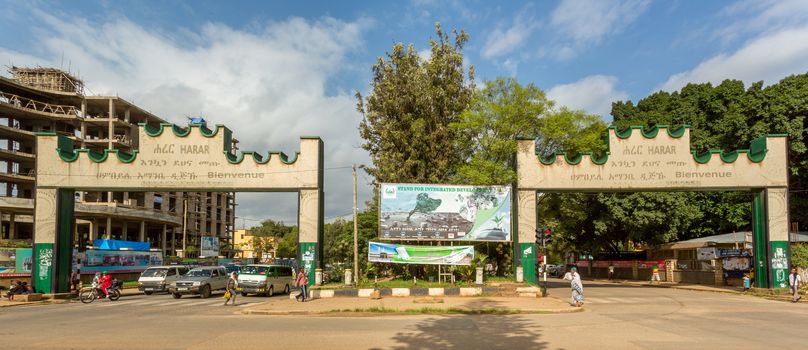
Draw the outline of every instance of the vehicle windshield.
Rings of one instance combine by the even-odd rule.
[[[166,277],[168,269],[166,268],[150,268],[146,270],[141,274],[141,277]]]
[[[246,266],[241,269],[241,273],[244,274],[266,274],[269,268],[265,266]]]
[[[210,277],[211,275],[211,271],[213,270],[205,270],[199,269],[201,270],[192,270],[188,272],[187,277]]]

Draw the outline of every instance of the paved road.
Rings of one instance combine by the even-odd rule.
[[[0,309],[0,341],[4,349],[22,345],[27,349],[140,349],[273,348],[277,346],[292,349],[654,349],[686,349],[765,348],[794,349],[805,348],[804,326],[808,324],[808,305],[769,301],[745,296],[667,289],[588,283],[585,287],[587,302],[585,312],[569,314],[496,316],[436,316],[432,315],[355,317],[247,316],[235,314],[239,309],[264,300],[257,297],[239,298],[240,306],[224,308],[222,298],[200,299],[195,297],[176,300],[167,295],[131,296],[116,302],[98,301],[87,306],[79,303]],[[555,282],[550,291],[552,296],[566,299],[568,291],[563,283]]]

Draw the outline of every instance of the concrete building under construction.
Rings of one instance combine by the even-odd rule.
[[[117,96],[85,96],[84,83],[73,75],[58,69],[11,67],[10,78],[0,76],[0,240],[31,240],[33,233],[33,215],[36,184],[35,132],[56,132],[72,139],[83,148],[99,151],[106,149],[116,149],[128,152],[138,148],[138,123],[157,125],[165,120]],[[160,249],[167,255],[181,254],[184,236],[187,249],[184,256],[195,257],[198,253],[200,236],[218,236],[222,248],[232,246],[235,212],[235,194],[218,192],[77,192],[75,209],[76,223],[76,245],[82,249],[98,238],[145,241],[150,242],[152,249]]]

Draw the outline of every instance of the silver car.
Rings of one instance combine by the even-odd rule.
[[[169,290],[173,297],[178,299],[187,294],[199,295],[203,298],[208,298],[213,291],[224,290],[226,287],[228,276],[225,268],[220,266],[213,267],[199,267],[192,269],[185,275],[170,285]]]

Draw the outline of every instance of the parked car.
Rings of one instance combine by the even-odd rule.
[[[233,272],[240,273],[241,268],[243,267],[242,265],[234,264],[229,264],[225,266],[228,275]]]
[[[174,266],[152,266],[143,271],[138,279],[138,290],[143,292],[147,295],[150,295],[155,292],[167,292],[170,285],[179,279],[190,270],[185,266]]]
[[[282,290],[284,294],[288,294],[293,286],[295,277],[293,269],[290,266],[255,264],[243,266],[238,277],[238,283],[237,290],[243,297],[250,293],[268,296],[272,296],[277,291]]]
[[[192,294],[199,295],[203,298],[208,298],[213,291],[225,290],[228,277],[225,267],[219,266],[206,266],[192,269],[185,275],[170,285],[169,290],[173,297],[178,299],[187,294]]]

